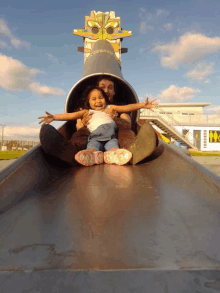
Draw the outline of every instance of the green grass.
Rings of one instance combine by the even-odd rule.
[[[3,160],[14,159],[18,158],[27,152],[28,151],[0,151],[0,160]]]
[[[207,152],[206,150],[206,152],[198,151],[190,151],[191,156],[220,156],[220,152],[218,151],[211,151]]]

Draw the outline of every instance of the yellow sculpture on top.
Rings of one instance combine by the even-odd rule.
[[[121,58],[121,39],[125,37],[129,37],[133,35],[131,31],[122,30],[120,24],[120,17],[115,17],[115,11],[105,12],[101,12],[91,11],[90,16],[85,16],[85,25],[83,29],[74,29],[73,34],[83,37],[84,43],[84,48],[80,48],[80,52],[84,52],[84,63],[89,55],[93,44],[98,40],[108,40],[112,45],[114,49],[116,56],[120,62]]]

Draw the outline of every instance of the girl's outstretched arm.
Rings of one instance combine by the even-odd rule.
[[[157,106],[158,104],[153,102],[157,99],[154,99],[150,101],[149,102],[147,97],[146,100],[144,102],[140,103],[126,105],[120,106],[114,105],[110,105],[110,109],[111,108],[115,109],[118,113],[127,113],[138,110],[142,108],[151,109]]]
[[[76,120],[82,117],[83,115],[89,111],[89,110],[84,109],[84,110],[79,111],[71,113],[55,114],[50,114],[49,112],[45,111],[46,114],[47,115],[38,117],[38,119],[42,119],[39,123],[39,124],[43,123],[44,124],[42,125],[51,123],[53,121],[63,121]]]

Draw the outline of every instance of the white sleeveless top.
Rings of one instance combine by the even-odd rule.
[[[114,123],[116,126],[116,124],[112,118],[102,110],[100,111],[89,109],[89,114],[93,113],[92,117],[89,121],[89,125],[87,125],[87,127],[89,130],[91,132],[98,128],[100,125],[110,123]],[[105,107],[108,108],[109,106]]]

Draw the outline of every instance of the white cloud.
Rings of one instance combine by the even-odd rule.
[[[54,56],[52,54],[48,53],[46,53],[46,56],[49,58],[54,58]]]
[[[141,55],[145,52],[146,48],[139,48],[139,55]]]
[[[158,95],[158,97],[163,99],[168,100],[171,102],[177,102],[186,101],[192,99],[196,93],[200,92],[200,90],[187,87],[184,87],[180,88],[174,85],[171,85],[170,87],[160,92],[162,93]]]
[[[146,22],[144,21],[142,22],[141,22],[139,31],[140,31],[141,34],[145,34],[147,30],[146,26]]]
[[[207,115],[206,119],[207,117],[207,122],[213,124],[217,124],[215,123],[219,124],[220,120],[220,106],[216,106],[210,105],[212,106],[205,107],[204,111],[205,112],[203,113]]]
[[[165,45],[156,46],[153,50],[154,52],[158,52],[161,59],[161,66],[168,67],[176,69],[182,64],[188,64],[203,59],[207,56],[214,53],[218,52],[220,49],[220,37],[210,38],[205,36],[201,34],[197,34],[187,33],[180,37],[178,41],[169,43]]]
[[[13,37],[12,32],[11,34],[10,30],[7,25],[5,21],[1,18],[0,19],[0,35],[7,36],[11,38]]]
[[[158,104],[162,102],[161,101],[159,98],[160,98],[160,95],[156,96],[154,96],[151,94],[146,94],[146,99],[148,96],[148,101],[150,101],[155,99],[157,99],[153,102]]]
[[[162,26],[167,30],[172,30],[173,25],[171,23],[167,23]]]
[[[7,48],[10,47],[6,44],[8,43],[4,43],[6,42],[0,40],[0,48]]]
[[[215,106],[211,105],[211,106],[205,108],[205,112],[214,112],[220,114],[220,106]]]
[[[17,49],[19,49],[21,47],[26,47],[27,49],[31,46],[30,45],[28,42],[22,41],[15,37],[11,32],[6,22],[1,18],[0,19],[0,36],[6,37],[10,42],[13,47]],[[6,43],[0,40],[0,44],[3,43],[7,45],[7,46],[3,47],[6,48],[9,46]]]
[[[146,9],[144,8],[140,8],[140,12],[146,13]]]
[[[45,85],[42,85],[35,81],[36,74],[43,73],[39,70],[34,68],[29,68],[20,61],[4,55],[0,54],[0,68],[1,66],[0,75],[0,87],[1,87],[7,90],[20,91],[26,89],[30,90],[38,95],[43,95],[41,96],[47,97],[51,95],[61,96],[65,94],[62,89],[49,87]]]
[[[44,54],[48,57],[47,58],[53,62],[58,62],[58,59],[51,54],[49,53]]]
[[[141,97],[139,97],[139,101],[145,101],[145,100],[147,97],[149,102],[150,101],[154,99],[156,99],[158,100],[154,102],[158,103],[159,102],[158,97],[156,97],[151,94],[146,94],[145,98]]]
[[[161,15],[164,16],[168,16],[169,14],[169,12],[167,10],[163,9],[158,9],[156,12],[157,17]]]
[[[213,64],[199,63],[190,71],[186,74],[186,76],[192,79],[199,81],[203,81],[205,78],[205,83],[207,83],[210,81],[207,79],[206,78],[209,76],[214,72],[214,66]]]
[[[10,40],[13,47],[17,49],[19,49],[21,47],[26,47],[27,49],[30,48],[30,44],[27,42],[25,42],[15,38],[14,38]]]
[[[43,85],[40,84],[36,82],[32,82],[31,84],[30,82],[29,89],[31,90],[37,94],[40,95],[45,96],[49,96],[53,95],[57,96],[61,96],[65,94],[63,90],[58,88],[53,88]]]
[[[167,100],[169,102],[181,102],[189,100],[193,98],[196,93],[200,92],[200,90],[187,87],[184,87],[180,88],[174,85],[171,85],[170,87],[162,91],[161,92],[161,93],[156,96],[155,96],[151,94],[146,94],[146,98],[147,96],[149,99],[149,101],[154,99],[158,99],[154,102],[159,104],[160,107],[160,103],[164,103],[164,100]],[[146,100],[142,97],[139,98],[140,102]]]
[[[21,136],[23,140],[26,137],[30,137],[38,139],[39,138],[39,134],[40,128],[21,127],[7,127],[7,125],[4,129],[4,135],[5,139],[17,138],[21,138]]]
[[[153,30],[154,28],[154,26],[147,25],[146,29],[147,28],[149,30]]]
[[[162,25],[161,22],[163,18],[169,15],[169,13],[167,10],[161,9],[156,10],[156,12],[154,13],[148,13],[146,9],[142,8],[139,9],[140,26],[139,30],[141,34],[146,34],[147,32],[147,30],[152,30],[161,26]]]
[[[153,30],[154,28],[154,26],[148,25],[147,26],[146,22],[141,22],[139,31],[140,31],[141,34],[145,34],[147,31],[148,30]]]

